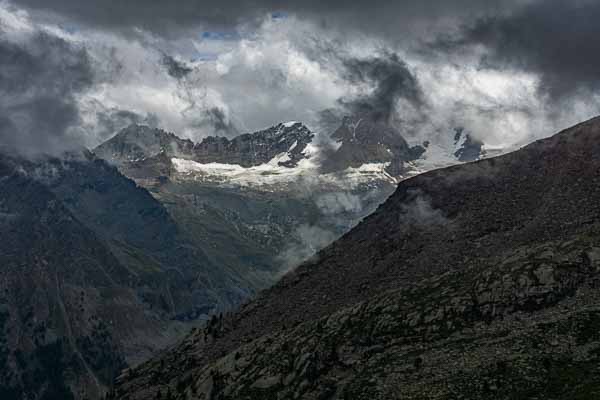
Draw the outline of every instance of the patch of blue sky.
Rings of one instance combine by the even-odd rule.
[[[239,40],[241,37],[239,33],[235,32],[228,32],[210,31],[206,31],[201,34],[201,38],[204,40],[227,41]]]
[[[214,61],[218,59],[219,55],[218,53],[198,53],[193,57],[192,57],[190,61],[193,62],[197,62]]]
[[[61,24],[63,25],[59,25],[59,28],[68,33],[72,35],[78,32],[79,30],[76,26],[72,25],[67,25]]]
[[[288,18],[288,14],[285,12],[281,11],[278,11],[271,13],[271,18],[274,20],[281,20],[286,19]]]

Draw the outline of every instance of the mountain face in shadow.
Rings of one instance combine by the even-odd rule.
[[[596,397],[600,392],[598,368],[600,305],[598,286],[600,271],[600,119],[596,118],[503,156],[433,171],[402,181],[392,196],[371,215],[348,233],[236,312],[217,319],[196,331],[171,350],[120,377],[112,398],[142,399],[166,394],[177,399],[231,399],[300,398],[304,399],[431,398],[500,399],[538,397],[563,399]]]
[[[110,385],[115,375],[128,364],[133,365],[180,338],[198,316],[233,307],[253,293],[258,286],[235,271],[213,263],[174,221],[163,206],[146,191],[124,176],[114,167],[88,153],[60,159],[49,158],[32,161],[5,155],[0,156],[0,234],[1,288],[0,385],[4,399],[41,396],[45,398],[99,398]]]
[[[398,130],[381,120],[368,115],[363,115],[352,117],[344,117],[339,128],[330,137],[340,145],[335,151],[330,151],[323,160],[323,171],[330,171],[342,170],[351,167],[358,167],[366,163],[387,163],[386,169],[392,176],[400,176],[406,172],[406,163],[417,159],[425,153],[425,148],[421,146],[410,146]]]

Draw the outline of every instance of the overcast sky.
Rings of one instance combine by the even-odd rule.
[[[524,0],[366,1],[182,0],[178,1],[118,0],[0,0],[0,141],[28,152],[56,152],[81,145],[92,147],[132,122],[157,126],[195,140],[214,134],[231,136],[290,120],[299,120],[325,135],[321,117],[370,112],[394,125],[411,141],[416,142],[450,134],[455,127],[463,127],[492,147],[522,144],[598,114],[600,79],[600,3],[594,1]]]

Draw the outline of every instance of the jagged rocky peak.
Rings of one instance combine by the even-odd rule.
[[[396,128],[382,120],[369,115],[349,116],[344,117],[340,126],[330,137],[340,144],[339,148],[324,161],[324,169],[329,170],[341,170],[351,167],[357,167],[366,163],[388,163],[387,172],[395,176],[400,175],[404,169],[404,163],[419,158],[426,150],[421,146],[411,147]]]
[[[299,122],[279,123],[272,127],[257,132],[243,134],[230,140],[223,137],[207,137],[200,143],[194,146],[194,160],[203,163],[214,162],[221,163],[236,164],[246,167],[256,166],[268,162],[278,155],[288,154],[279,164],[288,167],[293,167],[305,156],[303,152],[315,135],[303,124]]]
[[[126,162],[132,162],[154,157],[163,152],[171,156],[190,156],[194,145],[192,141],[180,138],[174,134],[158,128],[154,128],[144,125],[132,124],[119,132],[113,137],[96,148],[94,151],[98,156],[114,163],[119,164]]]
[[[134,124],[122,130],[113,137],[96,148],[94,152],[100,157],[117,164],[131,163],[138,163],[145,160],[163,157],[172,157],[188,159],[203,163],[213,163],[236,164],[246,167],[256,166],[270,161],[277,156],[282,156],[280,166],[293,167],[305,156],[303,152],[315,135],[303,124],[299,122],[279,123],[272,127],[257,132],[243,134],[231,139],[215,136],[206,137],[200,143],[194,143],[188,139],[182,139],[172,133],[156,128]]]
[[[454,129],[454,139],[455,149],[454,155],[458,161],[465,162],[469,162],[478,160],[484,156],[485,152],[483,148],[483,143],[478,139],[474,138],[461,127]]]

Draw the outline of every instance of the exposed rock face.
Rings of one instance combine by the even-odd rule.
[[[134,162],[154,157],[162,153],[172,156],[191,156],[193,152],[194,143],[189,140],[180,139],[172,133],[157,128],[153,128],[143,125],[133,124],[119,132],[118,134],[94,149],[94,151],[97,156],[117,165],[128,162]]]
[[[176,399],[373,399],[403,398],[416,399],[596,398],[600,393],[598,320],[600,315],[600,173],[600,119],[594,119],[504,156],[430,172],[401,182],[395,193],[374,213],[347,234],[232,315],[216,318],[202,330],[195,331],[175,348],[120,378],[112,397],[138,399],[167,394]]]
[[[366,163],[389,163],[387,170],[392,176],[400,176],[404,171],[404,163],[419,158],[425,150],[422,146],[410,147],[406,141],[396,129],[380,121],[374,120],[367,115],[363,117],[345,117],[340,127],[332,134],[332,138],[340,144],[339,148],[327,154],[323,160],[323,171],[332,171],[343,170],[349,167],[357,167]]]
[[[293,168],[303,156],[303,152],[307,144],[311,142],[313,135],[307,127],[298,122],[282,123],[261,131],[240,135],[230,140],[224,137],[207,137],[199,143],[194,143],[189,140],[181,139],[173,134],[160,129],[137,125],[132,125],[124,129],[112,138],[93,150],[98,156],[118,165],[125,163],[141,161],[162,155],[193,160],[202,163],[217,163],[236,164],[245,167],[255,166],[268,162],[276,156],[282,153],[289,153],[289,158],[282,165]]]
[[[304,157],[303,152],[314,136],[306,126],[299,122],[291,122],[289,123],[282,123],[262,131],[240,135],[231,140],[221,137],[208,137],[194,147],[194,160],[203,163],[215,162],[219,163],[236,164],[246,167],[254,166],[266,163],[281,153],[289,153],[289,159],[280,165],[288,167],[293,167]]]

